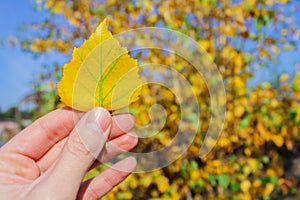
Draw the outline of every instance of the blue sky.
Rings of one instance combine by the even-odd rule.
[[[1,45],[0,50],[0,109],[5,110],[12,106],[16,105],[19,100],[23,97],[31,92],[30,86],[30,82],[38,71],[41,60],[35,60],[31,54],[24,52],[17,48],[6,47],[8,45]],[[42,18],[43,13],[34,12],[31,0],[2,0],[0,6],[0,22],[1,26],[0,35],[0,40],[2,41],[6,39],[10,36],[17,35],[19,28],[23,25],[37,20]]]
[[[46,62],[45,58],[36,59],[29,53],[24,52],[17,48],[13,48],[1,45],[0,48],[0,109],[5,110],[12,106],[16,105],[21,98],[32,92],[30,85],[31,82],[41,69],[41,64]],[[1,27],[0,34],[0,42],[10,37],[8,36],[15,36],[19,34],[19,28],[25,24],[29,24],[33,22],[40,21],[43,19],[45,13],[33,11],[33,0],[1,0],[0,9],[0,23]],[[273,68],[276,68],[278,73],[286,72],[292,75],[296,70],[300,70],[295,68],[296,63],[300,63],[300,42],[298,42],[297,49],[291,52],[282,53],[278,59],[278,65],[271,68],[273,69],[258,69],[254,77],[250,82],[251,86],[259,82],[268,81],[268,77],[271,77],[270,72],[274,71]],[[57,59],[57,56],[49,54],[46,61]],[[300,23],[300,13],[299,10],[296,14],[297,23]]]

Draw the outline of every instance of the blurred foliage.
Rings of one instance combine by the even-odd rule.
[[[252,76],[256,68],[265,66],[283,50],[291,50],[299,37],[299,29],[290,14],[297,11],[296,1],[282,0],[222,0],[163,0],[124,1],[108,0],[37,0],[36,8],[48,10],[48,14],[43,21],[32,25],[30,37],[25,37],[12,42],[36,55],[45,54],[54,51],[70,56],[73,45],[77,46],[92,33],[99,22],[106,18],[114,34],[134,28],[145,26],[165,27],[180,31],[195,39],[209,54],[223,75],[227,94],[227,112],[223,132],[212,152],[207,157],[200,159],[198,156],[203,137],[208,127],[210,116],[209,93],[200,75],[196,73],[194,68],[176,57],[153,51],[149,55],[138,54],[143,60],[155,63],[175,64],[176,68],[192,85],[194,91],[197,95],[201,111],[199,118],[201,122],[201,128],[193,143],[185,154],[169,166],[152,172],[130,175],[127,180],[107,195],[105,199],[146,199],[151,198],[174,199],[280,199],[285,196],[297,196],[300,176],[292,173],[293,159],[299,157],[300,93],[300,71],[292,77],[286,74],[280,75],[279,86],[275,88],[269,83],[261,84],[251,90],[246,83]],[[139,101],[130,106],[140,125],[147,124],[150,120],[148,112],[150,108],[156,101],[155,95],[159,94],[160,102],[167,112],[168,119],[162,130],[154,138],[142,139],[134,152],[147,152],[166,146],[172,139],[177,130],[176,125],[180,117],[180,109],[171,93],[154,85],[149,85],[143,89],[143,94]],[[45,95],[37,113],[41,115],[59,106],[54,83],[61,78],[61,66],[57,64],[48,68],[46,73],[41,74],[41,78],[37,83],[37,88],[50,91]],[[89,176],[99,173],[95,169]],[[189,133],[189,126],[184,129]]]
[[[5,111],[1,111],[0,109],[0,120],[7,119],[12,119],[16,118],[16,107],[12,107],[8,109]]]

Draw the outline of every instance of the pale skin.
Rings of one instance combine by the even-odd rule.
[[[137,144],[138,138],[136,134],[130,132],[134,124],[134,117],[129,114],[110,115],[108,111],[102,108],[96,108],[86,113],[73,110],[69,108],[63,108],[54,111],[37,120],[0,148],[0,199],[28,199],[32,200],[37,199],[64,199],[68,200],[75,199],[91,200],[100,198],[125,179],[136,168],[136,160],[131,157],[125,158],[95,177],[84,181],[84,177],[87,172],[98,165],[132,149]],[[98,155],[97,160],[95,155]]]

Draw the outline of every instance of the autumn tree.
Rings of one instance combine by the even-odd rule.
[[[247,83],[254,73],[256,68],[265,66],[284,49],[291,49],[299,36],[299,30],[290,14],[298,10],[296,0],[253,0],[237,1],[215,0],[144,1],[121,1],[109,0],[105,1],[89,0],[37,0],[35,8],[45,10],[47,14],[43,22],[30,25],[31,38],[25,35],[14,43],[36,55],[47,54],[54,51],[69,57],[74,46],[79,46],[95,29],[98,24],[105,18],[114,34],[132,29],[146,26],[163,27],[179,31],[193,38],[207,52],[222,74],[226,88],[227,112],[222,134],[212,152],[204,158],[199,158],[199,149],[209,124],[210,114],[210,96],[203,80],[191,65],[185,63],[181,58],[156,50],[149,53],[137,52],[137,58],[153,63],[174,64],[176,68],[191,84],[201,107],[201,116],[191,116],[191,120],[201,120],[201,128],[193,143],[185,154],[170,165],[154,172],[131,175],[127,180],[107,195],[107,199],[154,198],[196,199],[205,198],[245,199],[258,198],[269,199],[296,194],[299,181],[290,172],[287,158],[295,156],[299,148],[299,139],[300,107],[299,103],[300,87],[300,73],[296,74],[292,81],[288,82],[288,76],[282,75],[280,79],[280,88],[274,88],[268,83],[261,84],[253,89],[249,89]],[[154,97],[157,91],[161,91],[160,103],[165,107],[168,118],[165,125],[156,138],[142,139],[135,152],[146,152],[163,147],[174,137],[180,114],[176,99],[168,89],[149,84],[143,91],[141,98],[131,106],[131,111],[136,115],[137,123],[143,125],[150,121],[148,110],[156,101]],[[46,94],[41,114],[58,106],[57,94],[54,85],[61,77],[62,62],[49,67],[41,76],[38,85],[46,85],[50,93]],[[98,172],[92,170],[91,175]],[[49,99],[54,99],[51,105]],[[187,126],[186,132],[190,132]]]

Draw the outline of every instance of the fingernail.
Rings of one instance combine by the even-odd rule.
[[[131,157],[128,157],[116,164],[115,167],[116,170],[128,173],[132,172],[135,169],[137,162],[135,158],[130,156]]]
[[[111,121],[111,117],[109,113],[106,109],[98,107],[97,107],[88,112],[83,127],[79,128],[79,130],[82,130],[80,136],[82,141],[91,154],[96,158],[103,148],[104,145],[108,138],[109,132],[110,134]]]
[[[115,122],[116,124],[119,128],[121,130],[124,132],[126,132],[132,129],[135,123],[135,117],[133,115],[129,114],[121,114],[114,116],[115,118]]]
[[[105,133],[108,128],[110,127],[111,123],[111,116],[107,110],[103,108],[99,107],[97,107],[92,110],[87,119],[87,124],[88,122],[89,127],[93,128],[95,131],[99,131],[99,129],[103,132],[101,133]]]
[[[99,107],[95,109],[97,110],[97,115],[96,118],[98,123],[100,127],[103,132],[107,130],[111,124],[111,116],[109,112],[106,109]]]

